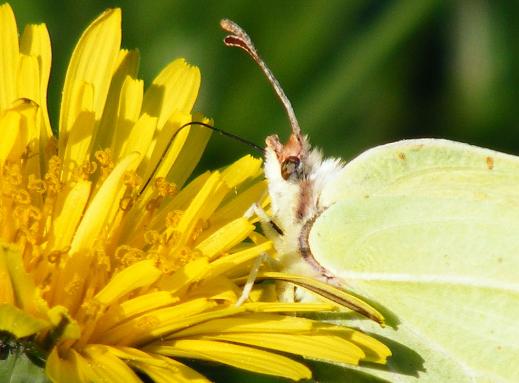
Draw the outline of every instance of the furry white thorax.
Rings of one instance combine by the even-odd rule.
[[[304,141],[305,148],[308,154],[303,161],[305,176],[304,180],[297,182],[284,179],[281,174],[281,165],[274,150],[267,146],[265,156],[264,172],[267,179],[272,211],[272,220],[283,230],[283,236],[265,225],[267,236],[273,241],[280,258],[279,260],[285,270],[289,272],[320,277],[315,269],[303,260],[299,252],[299,239],[302,228],[307,221],[327,208],[320,200],[320,196],[325,186],[338,176],[344,165],[339,159],[331,158],[323,160],[320,150],[316,149],[311,149],[305,136]],[[301,202],[302,188],[310,188],[307,197]],[[303,216],[299,217],[297,212],[302,202],[305,207]]]

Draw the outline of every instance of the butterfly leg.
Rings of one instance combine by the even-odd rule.
[[[249,273],[248,277],[241,294],[235,305],[239,306],[247,300],[254,285],[259,270],[264,263],[269,264],[272,268],[277,269],[279,268],[279,264],[271,257],[267,254],[263,252],[255,261]],[[262,207],[255,203],[254,202],[244,214],[244,218],[251,218],[254,214],[259,218],[264,230],[272,232],[274,229],[278,234],[282,234],[281,230],[271,219]],[[266,233],[268,237],[273,237],[268,233]]]
[[[257,204],[258,203],[253,203],[249,208],[244,214],[244,218],[251,218],[254,214],[259,217],[261,222],[264,229],[266,225],[270,231],[274,230],[278,235],[283,235],[283,231],[276,222],[272,220],[262,207]],[[267,236],[271,237],[270,235]]]
[[[272,262],[271,258],[267,253],[263,253],[257,257],[250,271],[246,282],[244,286],[241,294],[238,300],[236,301],[235,306],[238,307],[246,301],[249,297],[250,293],[252,289],[258,273],[263,263],[267,263]]]
[[[263,208],[260,206],[255,202],[248,208],[244,214],[244,218],[249,218],[253,216],[254,214],[258,216],[259,217],[261,221],[266,221],[264,222],[270,221],[270,218]]]

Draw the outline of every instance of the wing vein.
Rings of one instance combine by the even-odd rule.
[[[390,282],[434,284],[443,284],[460,285],[469,287],[484,288],[497,290],[501,290],[519,295],[519,284],[489,280],[489,279],[450,275],[414,275],[402,273],[382,273],[360,272],[344,271],[339,274],[345,281],[354,280],[371,281]]]

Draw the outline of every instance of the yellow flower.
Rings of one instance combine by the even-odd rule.
[[[179,128],[190,121],[209,121],[202,116],[191,112],[200,84],[200,72],[180,58],[166,66],[146,91],[137,76],[138,52],[121,49],[120,9],[107,10],[86,29],[72,55],[64,85],[59,124],[59,139],[53,136],[47,112],[46,93],[51,63],[50,37],[44,25],[28,25],[19,39],[12,9],[5,3],[0,11],[0,332],[41,352],[46,374],[53,382],[140,382],[143,374],[157,382],[186,381],[207,382],[206,378],[181,362],[185,358],[207,360],[265,374],[276,375],[296,380],[311,377],[308,367],[285,354],[339,363],[358,364],[361,360],[384,363],[390,352],[383,344],[358,331],[294,316],[298,312],[330,311],[338,307],[332,303],[301,304],[276,302],[273,284],[257,284],[246,303],[236,305],[252,263],[261,254],[272,253],[271,243],[254,231],[254,222],[243,215],[252,202],[264,201],[265,185],[261,177],[261,161],[247,156],[221,171],[205,172],[184,186],[200,157],[211,132],[197,124]],[[257,280],[284,280],[306,286],[322,295],[348,302],[377,319],[379,314],[361,301],[312,280],[265,271]]]

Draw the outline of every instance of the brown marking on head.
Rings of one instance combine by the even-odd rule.
[[[301,160],[304,156],[304,150],[303,143],[297,137],[292,134],[286,144],[284,145],[280,142],[279,137],[276,135],[267,136],[266,141],[266,145],[274,151],[277,157],[280,164],[283,164],[288,158],[295,157]]]
[[[400,151],[397,155],[397,156],[400,160],[404,161],[406,160],[406,156],[405,153],[401,152]]]
[[[267,136],[266,143],[267,147],[272,149],[275,153],[280,166],[281,175],[284,180],[295,182],[298,182],[304,178],[304,160],[306,157],[306,152],[302,141],[296,136],[293,133],[285,145],[280,142],[277,135]]]
[[[487,156],[485,160],[486,161],[486,165],[489,170],[492,170],[494,167],[494,161],[493,157]]]

